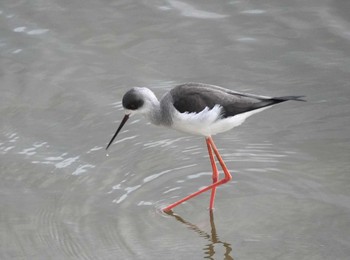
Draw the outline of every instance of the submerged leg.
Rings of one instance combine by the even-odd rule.
[[[213,204],[214,202],[215,197],[216,187],[221,185],[227,182],[232,179],[232,177],[227,168],[213,141],[211,137],[207,137],[206,140],[208,148],[208,150],[213,151],[218,160],[224,172],[225,176],[224,178],[220,180],[216,180],[216,182],[195,192],[176,202],[170,205],[163,209],[163,211],[167,212],[178,205],[200,194],[209,190],[212,190],[211,200],[210,204]],[[216,179],[218,174],[214,174],[214,170],[213,163],[215,164],[215,161],[213,155],[210,151],[209,153],[210,159],[212,163],[213,171],[213,180],[215,175]],[[214,189],[214,193],[213,195],[213,191]],[[210,150],[209,148],[210,145]],[[216,169],[216,164],[215,167]]]
[[[208,151],[209,156],[212,168],[212,177],[213,183],[215,183],[217,182],[219,173],[218,172],[215,160],[213,153],[213,149],[209,140],[209,138],[206,138],[206,140]],[[210,201],[209,208],[211,211],[214,207],[214,203],[216,192],[216,188],[217,188],[216,186],[212,188],[212,189]]]

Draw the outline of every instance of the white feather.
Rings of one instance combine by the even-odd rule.
[[[188,133],[197,135],[210,136],[219,133],[227,131],[242,124],[248,117],[270,107],[265,107],[247,112],[236,115],[232,117],[225,118],[221,118],[221,108],[219,105],[215,105],[211,110],[207,107],[199,113],[180,113],[176,111],[173,118],[173,123],[171,127],[177,130]]]

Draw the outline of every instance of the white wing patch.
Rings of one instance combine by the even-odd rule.
[[[207,107],[199,113],[187,113],[189,112],[181,113],[176,110],[173,118],[173,122],[171,127],[177,130],[188,133],[197,135],[210,136],[219,133],[227,131],[242,124],[245,120],[245,119],[254,114],[262,111],[270,107],[265,107],[247,112],[236,115],[232,117],[225,118],[221,118],[222,109],[220,105],[215,105],[211,110]]]
[[[194,112],[190,113],[186,112],[185,113],[181,113],[176,110],[173,118],[173,122],[172,127],[177,130],[197,135],[202,135],[207,136],[210,131],[211,126],[216,122],[222,112],[221,107],[222,106],[216,105],[211,109],[207,107],[198,113]]]

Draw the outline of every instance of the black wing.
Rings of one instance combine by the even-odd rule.
[[[216,105],[220,105],[222,108],[222,115],[224,118],[233,116],[242,113],[283,102],[289,100],[305,101],[299,98],[303,96],[274,97],[274,98],[241,93],[216,86],[197,83],[188,83],[177,86],[170,91],[173,101],[174,106],[180,113],[189,112],[200,112],[207,107],[211,109]]]

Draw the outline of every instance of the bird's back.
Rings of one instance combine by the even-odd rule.
[[[181,113],[198,113],[202,111],[206,108],[212,109],[215,105],[219,105],[222,109],[222,117],[225,118],[230,117],[253,110],[269,106],[289,100],[300,100],[301,96],[275,97],[276,98],[237,92],[217,86],[198,83],[187,83],[185,84],[179,85],[173,88],[170,92],[172,98],[173,106]]]

